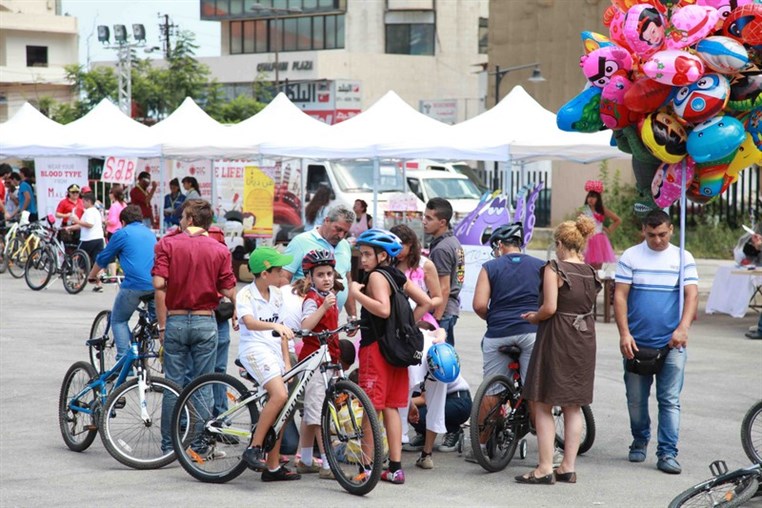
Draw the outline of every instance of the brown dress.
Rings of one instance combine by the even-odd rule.
[[[553,405],[586,405],[592,403],[596,351],[595,320],[592,312],[596,296],[601,287],[595,271],[590,265],[550,260],[541,271],[541,280],[546,269],[551,269],[560,275],[563,284],[558,290],[557,311],[552,317],[539,323],[536,340],[528,369],[524,395],[526,399]],[[543,288],[541,283],[539,301],[543,302]]]

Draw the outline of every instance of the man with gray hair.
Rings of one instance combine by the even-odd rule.
[[[353,299],[348,298],[348,290],[351,280],[351,267],[352,251],[349,242],[345,239],[355,219],[355,213],[341,204],[330,209],[322,224],[314,229],[299,234],[291,241],[286,249],[285,254],[293,256],[293,262],[282,269],[287,282],[304,278],[304,274],[302,270],[302,260],[309,251],[320,249],[326,249],[334,253],[336,264],[335,269],[342,276],[344,289],[337,294],[337,304],[340,310],[343,306],[351,320],[356,316],[356,307]]]

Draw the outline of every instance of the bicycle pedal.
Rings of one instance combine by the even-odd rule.
[[[711,473],[715,476],[719,476],[727,473],[729,469],[728,469],[727,465],[724,460],[715,460],[710,464],[709,468]]]
[[[126,401],[125,397],[120,397],[116,402],[113,407],[115,409],[123,409],[126,405]]]
[[[97,431],[98,428],[96,424],[90,424],[85,426],[84,425],[84,429],[88,431]]]

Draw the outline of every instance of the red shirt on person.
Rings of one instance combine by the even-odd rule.
[[[336,329],[338,327],[339,315],[339,308],[335,305],[327,310],[317,325],[313,328],[312,332],[319,332]],[[313,352],[318,350],[320,346],[319,339],[315,337],[303,337],[303,346],[298,356],[298,360],[301,361]],[[339,336],[335,334],[328,339],[329,352],[333,362],[337,363],[340,358]],[[318,308],[323,304],[326,298],[322,296],[313,288],[310,289],[305,296],[305,301],[309,299],[314,301]]]
[[[84,207],[83,202],[81,198],[77,198],[76,203],[71,201],[67,196],[59,202],[56,209],[56,213],[70,215],[73,210],[77,216],[80,220],[84,212]],[[69,224],[69,218],[62,218],[62,227]]]
[[[227,247],[207,235],[205,231],[198,228],[193,228],[193,233],[178,230],[162,238],[155,246],[155,260],[151,275],[163,277],[167,281],[166,298],[166,309],[171,310],[214,310],[218,307],[220,290],[233,288],[236,284],[236,279],[233,273],[231,255]]]
[[[150,201],[148,199],[148,191],[144,190],[140,185],[137,185],[130,190],[130,204],[136,205],[140,207],[142,214],[145,219],[153,219],[153,215]]]

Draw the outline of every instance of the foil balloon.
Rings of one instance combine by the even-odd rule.
[[[716,29],[720,30],[725,20],[733,9],[746,5],[751,4],[754,0],[697,0],[697,5],[712,7],[716,9],[720,16]]]
[[[694,171],[695,163],[690,157],[686,157],[683,161],[673,164],[663,163],[658,167],[651,185],[651,189],[656,205],[662,208],[668,207],[680,197],[681,190],[683,165],[685,165],[686,171],[686,185],[689,185],[694,177]]]
[[[762,149],[762,106],[753,110],[744,120],[744,125],[747,131],[751,136],[754,143],[761,151]]]
[[[599,109],[601,94],[601,89],[596,87],[589,87],[573,98],[561,107],[557,115],[557,125],[561,130],[573,132],[596,132],[603,129],[604,127],[599,114]]]
[[[639,4],[628,9],[625,17],[623,29],[624,36],[633,52],[646,59],[661,49],[664,44],[665,34],[665,23],[663,17],[655,7],[645,4]]]
[[[588,54],[598,49],[614,45],[614,43],[607,37],[599,33],[588,31],[581,32],[581,37],[583,44],[585,54]]]
[[[624,35],[623,29],[625,18],[625,14],[614,6],[610,6],[604,13],[604,25],[609,28],[610,39],[623,48],[629,49],[628,43]]]
[[[728,79],[719,74],[711,73],[705,75],[695,83],[680,88],[676,93],[672,101],[673,110],[678,117],[690,124],[695,124],[704,122],[722,111],[728,101],[730,93],[730,85]]]
[[[749,58],[748,53],[744,46],[732,38],[721,36],[712,36],[699,41],[696,47],[696,53],[705,63],[708,67],[717,72],[728,74],[734,74],[744,68],[749,63]]]
[[[694,180],[697,181],[699,194],[708,198],[712,198],[724,192],[730,184],[732,180],[727,174],[727,170],[730,162],[735,154],[731,154],[728,156],[719,160],[696,165],[694,174],[695,174]]]
[[[633,83],[631,87],[625,92],[624,103],[629,110],[640,113],[649,113],[655,111],[667,101],[672,91],[672,87],[648,78],[641,78]]]
[[[722,35],[730,37],[740,42],[753,46],[757,46],[762,45],[762,4],[749,4],[737,8],[731,11],[724,23],[722,29]]]
[[[695,44],[714,31],[720,17],[716,8],[696,5],[687,5],[673,12],[670,18],[670,26],[667,30],[665,44],[670,49],[681,49]]]
[[[624,76],[620,75],[612,76],[611,81],[602,89],[599,111],[601,120],[606,127],[610,129],[620,129],[636,123],[640,116],[629,110],[624,103],[624,97],[626,93],[632,86],[632,82]]]
[[[664,162],[671,163],[676,163],[682,160],[686,154],[686,143],[687,135],[685,130],[676,117],[662,111],[659,111],[648,115],[641,126],[640,132],[642,141],[651,154],[655,157]]]
[[[603,88],[614,75],[625,75],[632,69],[632,57],[628,51],[617,46],[612,45],[595,50],[587,55],[583,55],[580,59],[580,64],[587,79],[596,87]]]
[[[661,83],[674,86],[681,86],[690,84],[696,82],[704,73],[704,65],[700,58],[687,52],[679,50],[664,50],[655,54],[643,64],[642,69],[645,74],[652,79]]]
[[[744,72],[734,77],[731,83],[731,92],[730,99],[726,109],[733,111],[749,111],[757,107],[762,107],[762,72],[758,71],[752,71],[748,72]]]
[[[688,152],[697,163],[702,163],[724,159],[735,153],[745,138],[745,133],[742,123],[735,118],[725,115],[718,115],[696,126],[688,136],[687,145]]]
[[[734,157],[728,166],[726,173],[732,179],[731,184],[736,181],[740,172],[754,164],[758,164],[762,163],[762,150],[755,145],[751,133],[747,132],[744,140],[738,149]]]

